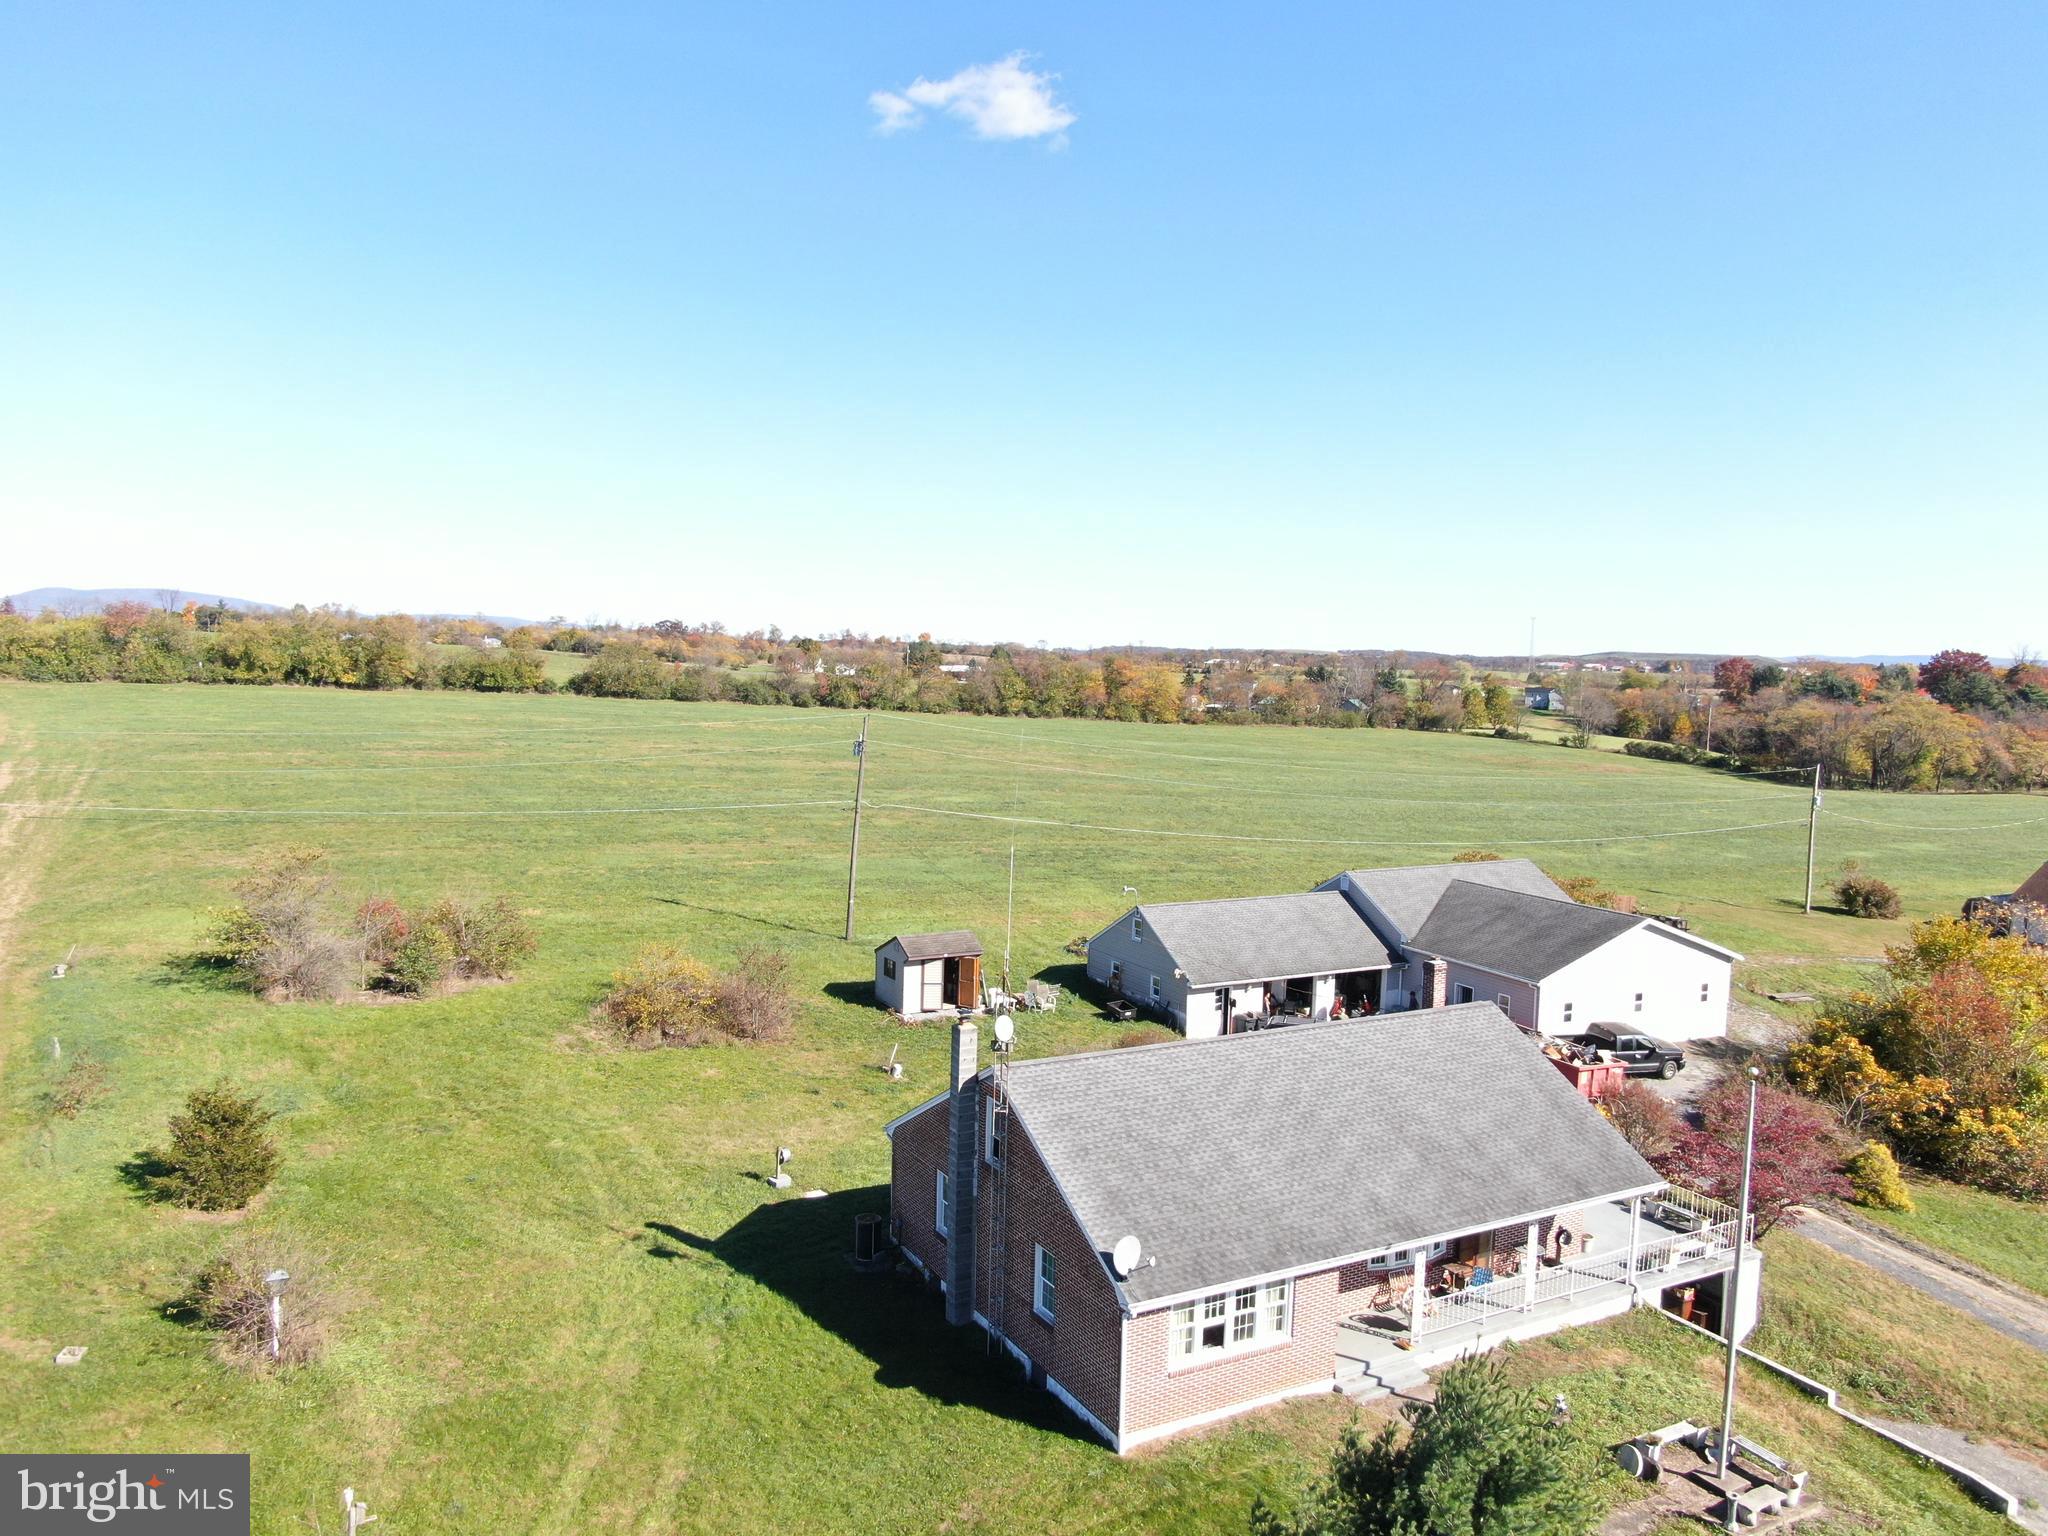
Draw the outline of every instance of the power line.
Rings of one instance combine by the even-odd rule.
[[[1383,805],[1457,806],[1466,805],[1504,809],[1583,808],[1583,801],[1533,800],[1520,799],[1483,801],[1458,798],[1389,796],[1376,793],[1369,784],[1350,792],[1315,792],[1166,777],[1150,774],[1124,774],[1035,761],[1032,771],[1124,781],[1159,786],[1210,790],[1234,796],[1248,794],[1269,796],[1293,800],[1316,799],[1355,803],[1364,800]],[[1768,800],[1801,800],[1805,796],[1788,793],[1698,797],[1648,802],[1659,808],[1742,802],[1753,804]],[[899,742],[884,743],[884,753],[904,751],[957,760],[973,756],[963,749],[914,746]],[[1523,776],[1500,776],[1544,788],[1555,782]],[[984,755],[973,760],[995,763],[997,759]]]
[[[868,801],[870,808],[944,817],[1180,839],[1290,845],[1371,847],[1467,847],[1472,839],[1448,841],[1285,837],[1123,826],[1005,815],[892,802]],[[1548,846],[1660,840],[1667,838],[1730,834],[1804,824],[1805,817],[1735,826],[1657,832],[1542,839],[1487,839],[1505,846]]]
[[[849,802],[838,798],[794,801],[621,807],[579,807],[521,810],[458,809],[453,810],[243,807],[165,807],[90,804],[55,806],[39,802],[0,802],[0,810],[13,811],[25,819],[51,819],[63,816],[92,815],[208,816],[267,818],[348,819],[475,819],[498,820],[627,815],[657,815],[790,808],[845,808]]]
[[[1942,826],[1934,824],[1897,823],[1850,815],[1825,809],[1820,813],[1827,817],[1871,826],[1886,830],[1906,830],[1940,832],[1955,835],[1967,835],[1990,830],[2003,830],[2048,822],[2048,814],[2019,820],[1964,826]]]

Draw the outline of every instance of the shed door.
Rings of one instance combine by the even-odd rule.
[[[920,966],[922,982],[919,1012],[936,1012],[946,1006],[944,995],[944,964],[939,962],[927,961]]]
[[[958,959],[957,988],[954,999],[955,1005],[961,1007],[976,1007],[979,1003],[980,979],[980,957],[969,956]]]

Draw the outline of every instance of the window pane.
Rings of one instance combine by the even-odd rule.
[[[1219,1293],[1203,1298],[1203,1315],[1205,1320],[1214,1320],[1222,1318],[1225,1313],[1227,1298],[1225,1294]]]

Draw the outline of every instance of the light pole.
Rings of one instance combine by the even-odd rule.
[[[282,1294],[289,1277],[288,1272],[280,1268],[266,1273],[263,1278],[269,1291],[270,1353],[274,1364],[281,1359]]]
[[[1739,1343],[1737,1309],[1749,1217],[1760,1071],[1753,1064],[1748,1068],[1749,1084],[1747,1120],[1735,1235],[1734,1263],[1723,1291],[1723,1323],[1728,1345],[1722,1419],[1717,1458],[1717,1475],[1724,1497],[1724,1530],[1736,1530],[1735,1498],[1727,1483],[1732,1452],[1734,1410]]]

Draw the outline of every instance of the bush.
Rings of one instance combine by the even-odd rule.
[[[717,987],[715,1017],[723,1032],[735,1039],[765,1041],[785,1038],[794,1023],[795,996],[788,979],[789,957],[782,951],[754,946],[741,953],[734,968],[721,978]]]
[[[336,931],[327,914],[333,881],[320,866],[324,855],[319,850],[299,849],[273,854],[262,861],[234,887],[238,903],[214,913],[209,958],[233,968],[251,989],[272,1000],[332,999],[359,983],[363,957],[351,937]]]
[[[426,914],[421,926],[439,930],[449,941],[454,969],[462,976],[510,977],[515,962],[534,953],[538,943],[531,926],[506,897],[501,896],[484,903],[469,904],[447,898],[439,902]]]
[[[642,950],[632,967],[615,975],[612,989],[598,1005],[594,1016],[628,1044],[643,1047],[662,1045],[694,1046],[723,1041],[766,1041],[784,1038],[794,1022],[795,994],[788,980],[788,956],[778,950],[755,948],[743,952],[732,970],[722,975],[673,946],[655,945]]]
[[[1433,1401],[1404,1403],[1401,1424],[1385,1423],[1368,1439],[1357,1424],[1347,1428],[1324,1476],[1311,1485],[1298,1507],[1283,1517],[1261,1495],[1253,1504],[1249,1527],[1255,1536],[1404,1536],[1459,1532],[1482,1536],[1574,1536],[1593,1529],[1599,1507],[1591,1488],[1600,1473],[1545,1397],[1513,1382],[1501,1358],[1468,1356],[1445,1367],[1436,1378]]]
[[[1855,1203],[1876,1209],[1909,1212],[1915,1207],[1891,1149],[1882,1142],[1872,1140],[1846,1162],[1843,1171],[1849,1181]]]
[[[1621,1088],[1601,1104],[1602,1111],[1632,1148],[1646,1160],[1654,1162],[1672,1152],[1685,1129],[1683,1122],[1667,1101],[1645,1083],[1626,1078]]]
[[[1591,876],[1552,877],[1560,888],[1575,902],[1625,913],[1635,913],[1637,904],[1634,897],[1607,889]]]
[[[70,1064],[44,1095],[44,1105],[48,1115],[69,1120],[75,1119],[85,1110],[108,1093],[105,1067],[87,1051],[75,1052]]]
[[[227,1363],[251,1369],[270,1367],[270,1288],[264,1277],[277,1269],[287,1272],[276,1365],[310,1364],[326,1352],[332,1321],[340,1307],[321,1260],[280,1239],[251,1237],[240,1240],[195,1275],[189,1291],[171,1308],[214,1334],[216,1354]]]
[[[384,970],[384,981],[390,990],[412,997],[425,996],[438,989],[447,978],[458,957],[454,944],[444,930],[435,926],[420,926],[398,946]]]
[[[388,897],[376,896],[366,900],[357,908],[354,918],[354,930],[366,965],[377,970],[387,968],[412,931],[412,925],[397,902]]]
[[[1450,862],[1459,864],[1468,863],[1498,862],[1502,861],[1502,856],[1491,851],[1475,849],[1468,849],[1455,854]]]
[[[1838,906],[1849,915],[1877,919],[1892,919],[1901,916],[1902,902],[1899,892],[1887,882],[1865,873],[1852,862],[1845,865],[1841,876],[1834,882],[1832,889]]]
[[[169,1120],[169,1145],[148,1155],[153,1168],[146,1176],[147,1185],[161,1197],[189,1208],[211,1211],[239,1209],[270,1183],[279,1163],[279,1150],[264,1130],[273,1116],[252,1096],[240,1096],[224,1083],[191,1092],[183,1112]]]
[[[673,946],[653,945],[642,950],[631,967],[615,975],[612,989],[597,1006],[596,1016],[631,1046],[646,1047],[670,1044],[690,1046],[707,1043],[722,1035],[716,1023],[719,981],[712,969]]]

